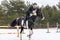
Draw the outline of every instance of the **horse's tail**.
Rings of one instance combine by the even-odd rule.
[[[10,25],[11,27],[15,27],[17,23],[16,18],[15,21],[14,19]]]

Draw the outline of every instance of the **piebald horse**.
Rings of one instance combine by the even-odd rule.
[[[16,25],[21,26],[21,30],[20,33],[21,35],[24,29],[25,28],[29,29],[29,36],[28,34],[29,38],[30,38],[33,33],[33,29],[32,31],[36,17],[38,17],[42,19],[43,21],[44,19],[43,12],[40,10],[36,11],[38,10],[34,10],[34,12],[33,10],[31,14],[30,12],[30,18],[28,20],[24,20],[26,19],[26,15],[19,18],[16,18],[15,21],[14,19],[10,25],[11,27],[15,27]],[[34,20],[34,21],[33,22],[33,20]],[[24,26],[25,26],[25,27],[24,28]]]

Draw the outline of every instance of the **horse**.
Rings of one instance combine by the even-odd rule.
[[[29,20],[24,20],[26,19],[26,15],[23,16],[15,19],[15,21],[14,19],[10,25],[11,27],[15,27],[17,23],[18,26],[21,26],[21,31],[20,32],[21,34],[24,29],[24,26],[27,26],[27,29],[29,29],[29,33],[30,32],[28,36],[29,36],[30,38],[33,33],[33,28],[36,17],[38,17],[42,19],[43,20],[44,20],[44,16],[42,11],[40,10],[38,10],[37,13],[35,12],[33,12],[37,14],[34,14],[31,20],[31,18],[27,19]],[[33,19],[34,16],[35,19]],[[32,17],[32,14],[31,15]],[[34,20],[34,21],[33,22],[33,20]]]

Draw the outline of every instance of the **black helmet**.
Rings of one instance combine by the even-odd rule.
[[[37,3],[33,3],[33,5],[37,5]]]

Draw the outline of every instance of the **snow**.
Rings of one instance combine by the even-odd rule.
[[[53,28],[48,30],[50,30],[50,33],[47,33],[47,29],[33,29],[33,33],[34,32],[31,38],[31,40],[60,40],[60,33],[55,32],[57,31],[56,28]],[[20,37],[17,37],[17,34],[0,34],[0,40],[20,40]],[[4,33],[13,32],[11,33],[16,32],[18,31],[15,29],[0,29],[0,33]],[[25,34],[22,34],[23,40],[28,40],[27,33],[28,35],[28,30],[25,29],[25,32],[24,30]]]

